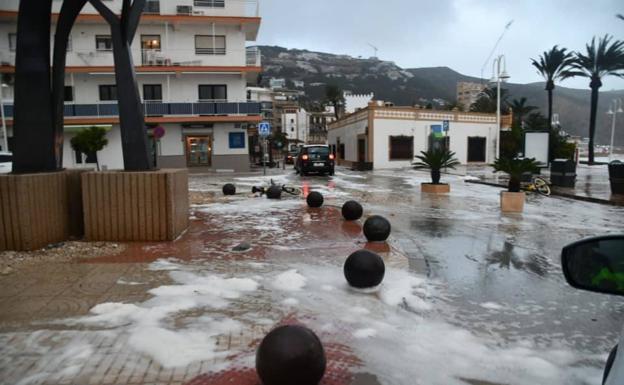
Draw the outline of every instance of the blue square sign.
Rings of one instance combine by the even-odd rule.
[[[266,122],[261,122],[260,124],[259,122],[258,129],[259,135],[265,137],[270,135],[270,123]]]

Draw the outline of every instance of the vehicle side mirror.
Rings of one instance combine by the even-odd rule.
[[[624,235],[615,235],[587,239],[565,246],[562,250],[562,267],[566,280],[571,286],[583,290],[616,295],[624,295]]]

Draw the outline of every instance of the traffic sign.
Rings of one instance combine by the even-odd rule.
[[[259,135],[265,137],[269,136],[270,134],[270,127],[271,129],[270,123],[266,122],[260,122],[258,126]]]

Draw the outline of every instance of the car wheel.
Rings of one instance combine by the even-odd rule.
[[[301,175],[305,177],[308,176],[308,172],[304,171],[303,172],[302,170]]]
[[[605,384],[608,377],[613,364],[614,363],[617,352],[618,346],[616,345],[612,350],[609,355],[605,366],[605,370],[604,371],[602,384],[604,385]]]
[[[330,170],[329,174],[330,176],[334,176],[334,174],[335,174],[333,169],[331,170]]]

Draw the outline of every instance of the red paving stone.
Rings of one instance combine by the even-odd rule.
[[[191,221],[188,231],[174,242],[153,243],[145,242],[128,243],[126,249],[120,254],[95,258],[82,261],[86,263],[149,263],[161,258],[176,258],[182,260],[224,258],[228,260],[264,260],[269,252],[272,257],[279,257],[281,251],[267,248],[274,244],[284,245],[283,243],[269,238],[261,242],[253,242],[265,234],[261,230],[250,228],[238,229],[234,232],[223,232],[222,227],[224,219],[223,215],[206,213],[198,211],[195,215],[197,219]],[[319,249],[323,249],[324,254],[344,255],[363,247],[380,252],[389,252],[389,248],[386,243],[366,244],[362,232],[362,225],[358,222],[350,222],[343,220],[339,208],[328,206],[317,209],[303,208],[302,210],[294,209],[292,213],[282,211],[268,214],[276,216],[284,221],[281,226],[289,232],[296,232],[302,235],[295,241],[299,246],[303,241],[307,245],[302,252],[308,254],[317,254]],[[252,244],[252,249],[243,253],[232,252],[234,235],[237,240],[246,240]]]
[[[320,333],[319,338],[323,341],[327,362],[327,366],[325,374],[319,385],[349,385],[353,383],[354,379],[354,370],[361,366],[362,362],[345,343],[327,342],[328,340],[345,339],[352,334],[342,331],[339,333]],[[200,375],[184,385],[261,385],[261,382],[257,375],[255,368],[242,368],[232,368],[216,373]],[[276,326],[299,324],[305,326],[305,323],[299,322],[292,313]],[[254,352],[260,341],[256,341],[253,345],[253,350],[249,351]]]

